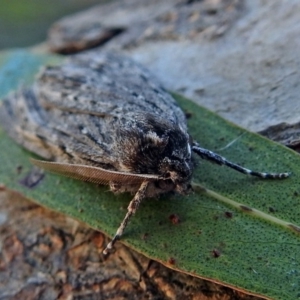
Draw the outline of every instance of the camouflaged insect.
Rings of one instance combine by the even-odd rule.
[[[255,172],[228,161],[224,158],[208,150],[201,148],[188,134],[185,115],[171,96],[149,72],[131,60],[117,54],[92,51],[70,57],[63,65],[47,67],[43,69],[33,87],[22,89],[6,98],[0,111],[0,120],[9,135],[26,148],[50,161],[33,160],[34,164],[44,169],[82,180],[103,184],[108,184],[113,192],[130,192],[135,194],[128,207],[127,213],[111,242],[106,246],[105,254],[121,236],[130,218],[136,211],[141,201],[147,197],[154,197],[162,193],[173,191],[183,194],[189,192],[194,165],[192,159],[192,152],[197,153],[200,157],[222,165],[226,165],[240,172],[264,178],[286,178],[288,173],[275,174]]]

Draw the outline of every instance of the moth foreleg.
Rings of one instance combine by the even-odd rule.
[[[141,185],[139,189],[136,193],[134,197],[129,204],[127,210],[126,216],[125,216],[116,233],[112,240],[111,240],[103,251],[103,254],[106,255],[113,247],[115,243],[122,235],[129,221],[133,214],[135,214],[136,210],[138,209],[139,205],[144,198],[145,198],[148,185],[149,185],[149,181],[144,181]]]
[[[229,161],[225,158],[207,149],[202,148],[200,147],[196,144],[192,145],[192,150],[196,153],[202,158],[216,163],[220,165],[225,165],[239,172],[250,175],[255,176],[262,178],[278,179],[279,178],[286,178],[291,174],[289,173],[275,173],[257,172],[243,167],[235,163]]]

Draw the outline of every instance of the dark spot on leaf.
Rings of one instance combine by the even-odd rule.
[[[269,211],[270,213],[274,213],[276,211],[274,207],[269,207]]]
[[[252,208],[244,205],[240,205],[240,207],[243,211],[247,212],[251,212],[254,210]]]
[[[0,183],[0,191],[5,191],[6,190],[6,186],[2,183]]]
[[[23,168],[20,164],[19,167],[18,165],[16,170],[18,175],[21,174]]]
[[[180,223],[181,221],[180,217],[176,214],[171,214],[169,217],[169,219],[172,223],[173,224],[175,225]]]
[[[171,256],[168,260],[168,263],[172,265],[174,265],[176,262],[176,260],[172,257]]]
[[[28,188],[32,188],[36,187],[39,182],[43,179],[45,175],[43,171],[39,168],[35,167],[33,167],[30,171],[24,178],[19,181],[20,184]]]
[[[226,211],[225,213],[225,217],[230,218],[234,217],[233,216],[233,213],[229,211]]]
[[[142,240],[146,240],[148,238],[149,234],[148,233],[144,233],[142,236]]]
[[[219,250],[217,249],[213,249],[212,254],[214,258],[218,258],[221,254]]]

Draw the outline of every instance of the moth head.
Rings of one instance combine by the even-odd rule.
[[[172,147],[172,142],[167,148],[165,152],[165,156],[162,160],[160,166],[160,173],[165,180],[171,180],[175,184],[175,188],[178,192],[183,193],[189,189],[190,183],[193,168],[191,156],[191,147],[187,139],[182,139],[180,144],[177,139],[176,143],[177,149]]]
[[[188,133],[176,123],[165,120],[156,116],[144,115],[136,117],[135,121],[132,126],[125,126],[119,134],[118,149],[121,160],[121,170],[127,172],[146,174],[154,174],[160,176],[164,181],[171,180],[175,185],[177,190],[180,191],[186,190],[185,185],[189,184],[191,178],[192,172],[191,152],[190,139]]]

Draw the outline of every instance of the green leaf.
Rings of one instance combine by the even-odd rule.
[[[33,82],[35,75],[44,64],[53,64],[58,63],[63,59],[55,55],[49,55],[37,54],[24,50],[16,50],[12,51],[2,52],[0,56],[0,96],[1,98],[8,94],[11,91],[15,90],[19,87],[23,85],[27,85]]]
[[[191,135],[203,146],[247,167],[260,171],[283,172],[287,171],[292,172],[292,176],[284,180],[264,180],[246,176],[228,168],[197,159],[197,166],[194,176],[194,181],[206,187],[186,196],[166,195],[158,199],[150,199],[143,202],[134,218],[126,229],[122,242],[149,257],[177,270],[219,282],[225,285],[273,299],[300,299],[300,262],[298,255],[300,248],[300,238],[296,224],[300,225],[300,188],[298,183],[300,159],[299,155],[256,134],[250,133],[224,120],[212,113],[181,97],[176,97],[183,109],[192,115],[188,121]],[[33,189],[24,188],[19,182],[32,168],[29,159],[32,155],[18,146],[0,130],[0,164],[1,168],[0,181],[46,207],[62,212],[112,236],[118,227],[126,212],[126,208],[131,198],[129,194],[115,195],[108,191],[108,187],[101,187],[55,175],[49,174]],[[0,95],[5,95],[9,90],[16,89],[20,82],[28,81],[37,70],[39,65],[60,59],[49,56],[42,56],[23,51],[18,51],[0,56],[1,67],[0,72]],[[175,213],[182,221],[175,225],[170,220]],[[254,208],[255,210],[247,209],[239,204]]]

